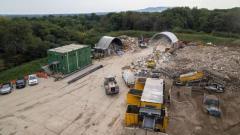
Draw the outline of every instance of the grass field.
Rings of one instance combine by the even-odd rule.
[[[180,33],[176,33],[177,37],[181,40],[188,41],[199,41],[205,43],[212,42],[213,44],[220,45],[240,45],[240,39],[236,38],[222,37],[215,36],[208,34],[196,33],[190,34]]]
[[[193,41],[206,43],[211,42],[214,44],[219,45],[240,45],[240,39],[238,38],[223,37],[211,35],[212,34],[200,33],[176,33],[177,37],[181,40],[186,41]],[[129,30],[131,31],[121,31],[111,32],[107,33],[107,35],[116,36],[125,35],[137,37],[140,37],[141,35],[148,38],[152,37],[153,35],[157,33],[157,32],[138,31],[133,31]]]
[[[0,83],[1,83],[11,80],[17,79],[18,77],[22,77],[29,74],[35,73],[35,72],[40,70],[42,65],[45,65],[47,62],[47,58],[44,58],[40,59],[33,61],[30,62],[13,68],[0,72]]]
[[[46,64],[47,62],[47,58],[45,58],[37,60],[21,65],[14,68],[10,69],[0,72],[0,82],[3,82],[15,79],[19,77],[33,73],[41,69],[41,66]],[[206,43],[211,42],[214,44],[219,45],[240,45],[240,39],[236,38],[223,37],[210,35],[211,34],[197,33],[176,33],[177,37],[181,40],[188,41],[193,41]],[[153,35],[158,32],[135,31],[115,31],[113,32],[105,33],[105,35],[114,36],[126,35],[128,36],[139,37],[143,36],[149,38],[153,36]]]

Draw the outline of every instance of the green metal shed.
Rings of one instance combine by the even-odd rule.
[[[50,69],[54,72],[57,73],[68,74],[73,72],[84,68],[91,64],[92,64],[91,55],[91,49],[89,46],[85,45],[69,44],[71,45],[68,45],[48,50],[48,64],[50,65]]]

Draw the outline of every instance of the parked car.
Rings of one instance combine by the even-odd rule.
[[[129,70],[124,70],[122,74],[122,77],[125,82],[125,84],[129,87],[133,87],[135,83],[135,77],[133,72]]]
[[[214,95],[208,95],[204,94],[203,102],[203,106],[204,112],[205,112],[210,115],[216,117],[221,117],[220,101],[219,97],[218,97]]]
[[[28,78],[28,85],[32,86],[33,85],[37,85],[38,83],[38,76],[37,78],[36,74],[31,74],[33,75],[29,75]]]
[[[18,79],[16,82],[16,89],[20,89],[25,87],[26,85],[26,80],[24,79]]]
[[[13,88],[11,83],[5,83],[1,86],[0,93],[1,94],[7,94],[11,93]]]
[[[224,86],[220,84],[216,83],[210,83],[212,84],[207,84],[209,85],[205,86],[205,89],[211,92],[222,93],[224,92]]]

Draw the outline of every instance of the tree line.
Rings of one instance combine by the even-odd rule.
[[[172,8],[160,13],[149,13],[129,12],[111,13],[104,15],[89,14],[83,15],[56,16],[52,15],[39,17],[0,17],[0,58],[3,62],[4,66],[1,70],[13,67],[32,60],[44,57],[46,57],[46,50],[52,48],[71,43],[76,42],[76,43],[94,45],[101,36],[110,31],[129,30],[156,31],[166,31],[164,30],[179,32],[199,32],[214,33],[221,36],[234,37],[239,37],[240,31],[240,8],[213,10],[202,9],[183,7]]]

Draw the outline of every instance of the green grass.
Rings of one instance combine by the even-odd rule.
[[[7,81],[17,79],[18,77],[22,77],[26,75],[28,75],[40,70],[42,65],[45,65],[47,62],[47,58],[44,58],[36,60],[30,62],[13,68],[0,72],[0,83],[7,82]]]
[[[180,33],[176,33],[177,37],[181,40],[188,41],[193,41],[206,43],[211,42],[214,44],[219,45],[240,45],[240,39],[236,38],[222,37],[214,36],[209,34],[197,33],[190,34]]]
[[[105,34],[107,35],[116,37],[117,36],[125,35],[134,37],[138,37],[142,36],[150,38],[151,37],[156,33],[158,32],[152,32],[144,31],[140,31],[128,30],[126,31],[115,31],[107,33]]]
[[[193,32],[191,33],[175,33],[180,40],[187,41],[192,41],[205,43],[212,42],[213,44],[220,45],[240,45],[240,39],[238,38],[218,36],[215,36],[210,34],[202,33]],[[127,35],[127,36],[140,37],[142,34],[145,37],[149,38],[153,36],[153,35],[157,33],[158,32],[146,31],[137,31],[129,30],[127,31],[117,31],[106,33],[106,35],[114,36]]]

